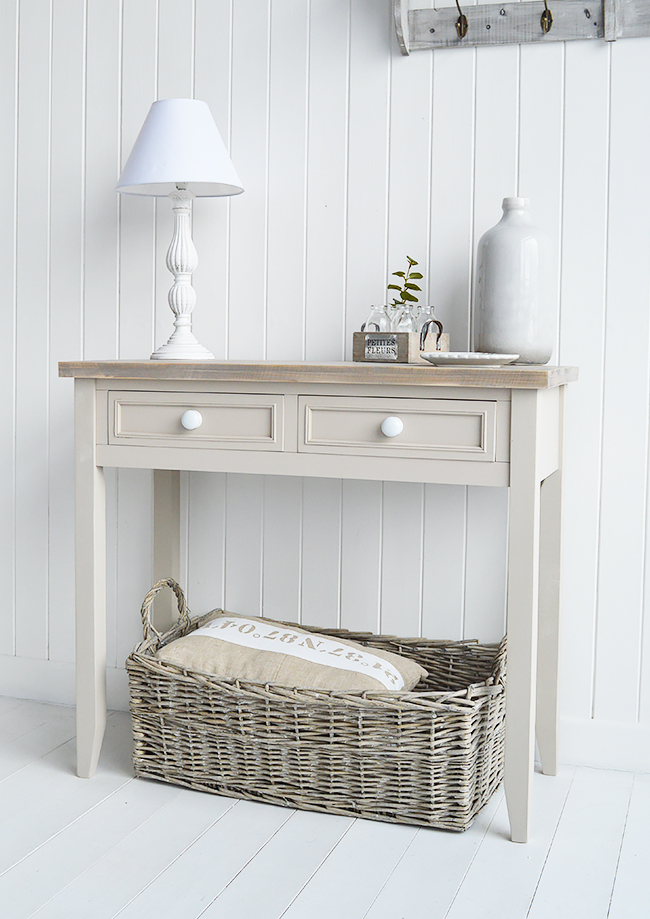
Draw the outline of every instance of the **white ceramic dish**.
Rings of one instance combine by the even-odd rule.
[[[420,356],[432,364],[438,366],[453,366],[464,365],[487,366],[498,366],[515,362],[519,358],[519,354],[502,354],[475,352],[447,352],[436,351],[432,352],[423,352]]]

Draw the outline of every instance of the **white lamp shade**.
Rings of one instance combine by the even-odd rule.
[[[183,185],[196,196],[223,196],[240,194],[243,188],[206,102],[189,99],[165,99],[153,103],[119,179],[117,190],[122,193],[150,196],[164,196],[175,190],[177,185]]]

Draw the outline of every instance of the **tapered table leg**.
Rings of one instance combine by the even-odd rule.
[[[543,481],[541,489],[539,618],[537,693],[537,739],[543,774],[556,775],[558,767],[559,675],[560,618],[561,549],[562,475],[562,444],[560,439],[559,452],[560,467]],[[563,388],[560,392],[560,433],[562,430],[562,414],[564,393]]]
[[[76,492],[75,500],[76,524],[76,670],[77,772],[80,777],[91,777],[96,771],[106,724],[106,605],[105,594],[106,570],[105,492],[103,468],[97,466],[95,451],[96,428],[95,383],[94,379],[76,379],[75,384],[75,470]]]
[[[510,495],[507,614],[508,656],[506,706],[505,789],[513,842],[527,842],[529,832],[531,789],[533,776],[537,649],[537,613],[538,607],[540,492],[536,458],[538,395],[536,391],[513,391],[511,420]]]

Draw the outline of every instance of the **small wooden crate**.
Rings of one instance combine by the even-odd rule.
[[[421,356],[420,334],[416,332],[354,332],[353,337],[353,360],[367,362],[427,363]],[[439,337],[437,349],[436,346],[436,334],[432,332],[427,337],[424,350],[433,350],[449,351],[449,335],[443,332]]]
[[[482,645],[472,641],[449,642],[358,633],[332,629],[310,629],[411,657],[429,672],[412,692],[330,692],[220,679],[212,675],[185,670],[157,658],[155,652],[175,639],[191,633],[215,615],[215,611],[191,620],[180,587],[169,578],[152,587],[142,606],[144,640],[127,659],[134,744],[133,764],[136,774],[213,793],[292,807],[391,822],[464,831],[500,784],[503,771],[505,705],[505,645]],[[163,636],[152,627],[150,611],[154,596],[164,585],[173,588],[179,601],[180,620]]]

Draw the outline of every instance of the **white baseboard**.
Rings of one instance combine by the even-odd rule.
[[[563,718],[560,729],[560,759],[562,763],[637,772],[650,772],[650,725]],[[59,704],[75,705],[74,663],[70,663],[4,656],[0,656],[0,695]],[[109,709],[128,711],[128,685],[126,671],[122,668],[107,668],[107,700]]]
[[[563,718],[560,725],[560,759],[561,763],[636,772],[650,773],[650,724],[612,722],[593,719],[588,720]]]
[[[23,699],[67,705],[75,705],[75,668],[72,662],[60,662],[0,655],[0,695]],[[114,710],[128,711],[128,684],[126,672],[123,668],[108,667],[107,672],[107,704],[109,709]]]

